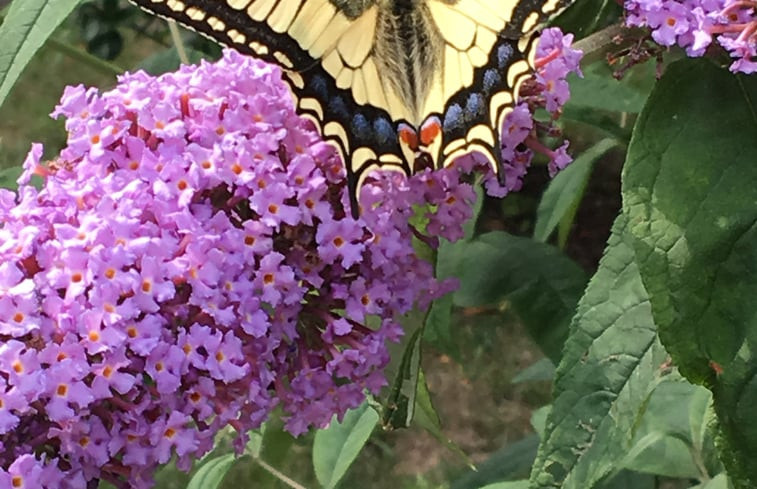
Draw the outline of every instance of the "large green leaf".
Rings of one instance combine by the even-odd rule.
[[[757,309],[754,304],[757,293],[757,99],[757,77],[736,76],[706,60],[684,60],[671,66],[654,91],[635,128],[623,177],[624,211],[628,214],[642,277],[649,294],[661,338],[682,373],[695,383],[703,383],[713,390],[715,408],[723,435],[723,457],[735,488],[757,488],[757,464],[753,463],[757,447],[757,426],[754,416],[757,399]]]
[[[580,267],[553,247],[527,238],[513,236],[503,232],[496,231],[481,235],[473,240],[455,244],[448,257],[453,263],[461,284],[454,296],[455,305],[465,307],[500,306],[507,305],[513,308],[534,339],[554,363],[559,361],[569,322],[586,282],[585,274]]]
[[[615,465],[622,459],[631,444],[635,422],[653,388],[666,373],[665,362],[666,354],[659,342],[651,314],[651,309],[635,263],[625,217],[621,215],[616,221],[608,245],[597,272],[590,282],[574,317],[562,359],[556,373],[553,407],[547,421],[547,426],[531,476],[531,488],[590,489],[615,469]]]
[[[329,427],[316,433],[313,448],[313,464],[319,483],[326,489],[333,489],[342,478],[365,444],[378,421],[379,417],[375,410],[365,403],[358,408],[347,412],[341,423],[334,419]]]
[[[78,4],[80,0],[15,0],[11,5],[7,16],[0,27],[0,106],[3,103],[13,85],[34,54],[44,43],[56,28]]]

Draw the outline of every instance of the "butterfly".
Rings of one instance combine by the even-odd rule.
[[[297,103],[298,112],[313,121],[323,137],[334,145],[345,163],[353,218],[359,214],[357,194],[369,172],[375,168],[397,170],[409,175],[425,168],[440,168],[473,151],[481,153],[503,180],[499,132],[505,117],[515,104],[520,84],[530,76],[536,29],[571,0],[130,0],[146,11],[178,22],[240,52],[279,64]]]

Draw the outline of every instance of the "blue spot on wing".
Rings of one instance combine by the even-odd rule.
[[[512,63],[513,53],[513,48],[509,43],[505,43],[501,44],[497,50],[497,67],[501,70],[505,69]]]
[[[443,130],[446,133],[451,133],[461,129],[465,123],[463,110],[460,105],[455,103],[448,106],[444,115]]]
[[[369,122],[366,117],[362,114],[355,114],[352,119],[352,125],[351,129],[354,136],[358,138],[358,139],[369,138],[371,134],[371,126]]]
[[[483,93],[489,94],[495,90],[498,85],[502,82],[502,76],[498,70],[494,69],[489,69],[484,72],[483,78]]]
[[[332,96],[328,101],[327,106],[330,111],[336,115],[341,119],[345,119],[349,114],[350,112],[346,103],[343,97],[339,96]]]
[[[486,108],[485,102],[483,96],[479,93],[471,93],[468,97],[466,104],[465,117],[471,120],[475,120],[479,118],[485,114]]]
[[[379,118],[373,121],[373,128],[376,139],[380,146],[392,144],[396,142],[398,137],[395,129],[392,123],[386,119],[382,118]]]
[[[319,75],[314,75],[310,80],[309,87],[317,97],[320,101],[328,100],[329,96],[329,91],[327,81],[323,76]]]

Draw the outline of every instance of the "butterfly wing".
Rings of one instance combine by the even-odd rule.
[[[372,49],[372,34],[379,8],[371,0],[130,0],[147,11],[178,22],[242,53],[254,56],[280,65],[295,98],[299,113],[313,121],[325,139],[332,141],[346,163],[353,216],[358,213],[357,190],[371,168],[380,167],[411,173],[403,157],[398,139],[395,121],[403,117],[404,106],[383,89]]]
[[[443,75],[430,94],[425,107],[427,113],[438,114],[442,122],[443,144],[438,160],[438,166],[448,165],[458,157],[476,150],[485,156],[495,170],[504,178],[501,166],[500,133],[505,118],[517,101],[520,86],[533,72],[532,60],[537,37],[533,32],[549,18],[568,4],[570,0],[428,0],[432,16],[444,41]]]

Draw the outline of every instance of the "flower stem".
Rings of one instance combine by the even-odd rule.
[[[48,38],[46,42],[46,46],[88,66],[104,74],[113,76],[122,74],[125,70],[116,65],[68,44],[52,38]]]
[[[268,464],[260,458],[255,458],[255,460],[260,466],[282,482],[287,485],[293,489],[307,489],[306,487],[298,483],[279,471],[275,468]]]
[[[585,66],[603,57],[611,48],[614,44],[613,40],[623,32],[629,29],[619,23],[611,25],[580,40],[573,43],[573,48],[583,51],[584,55],[581,64]]]
[[[179,29],[176,23],[177,22],[169,21],[168,22],[172,40],[175,46],[180,60],[182,64],[189,64],[189,60],[187,54]]]

